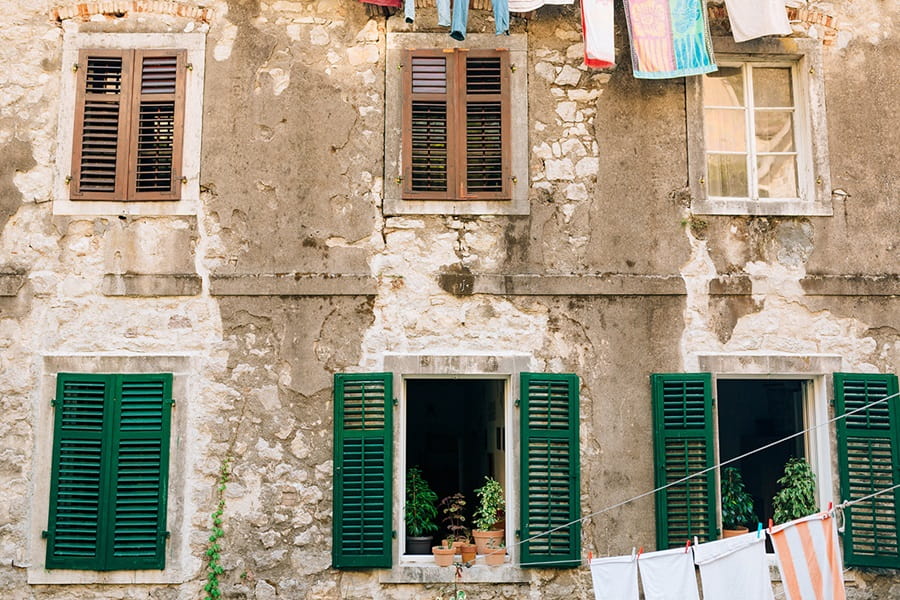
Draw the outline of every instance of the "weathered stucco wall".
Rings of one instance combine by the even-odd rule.
[[[838,18],[840,33],[824,53],[832,185],[850,195],[835,194],[833,217],[762,217],[691,216],[687,174],[684,82],[637,82],[631,75],[622,9],[616,9],[619,67],[606,73],[584,70],[578,7],[547,7],[510,27],[528,38],[530,215],[510,217],[382,216],[386,33],[433,29],[433,9],[423,7],[414,27],[351,0],[205,2],[211,18],[173,15],[167,8],[51,20],[52,3],[0,2],[0,111],[0,437],[0,489],[0,587],[9,598],[147,598],[173,600],[199,597],[216,476],[225,455],[234,456],[234,475],[227,487],[222,587],[230,598],[418,598],[437,595],[445,585],[380,584],[376,574],[330,570],[333,372],[382,370],[385,352],[444,354],[530,353],[532,371],[575,372],[581,377],[582,513],[592,513],[653,486],[649,374],[697,370],[701,353],[838,354],[846,371],[895,372],[900,368],[898,154],[897,6],[875,0],[812,4]],[[27,568],[44,546],[30,508],[35,504],[36,458],[51,441],[37,435],[44,355],[169,355],[190,356],[190,397],[185,399],[184,489],[172,490],[182,514],[181,584],[27,585]],[[69,168],[56,163],[63,30],[122,32],[207,31],[199,213],[186,216],[53,216],[53,185]],[[583,547],[599,555],[627,552],[654,539],[652,500],[643,500],[586,522]],[[590,576],[583,570],[529,573],[530,582],[467,586],[470,598],[590,598]],[[898,576],[890,572],[857,576],[850,593],[858,600],[897,596]],[[469,32],[491,30],[487,11],[472,10]]]

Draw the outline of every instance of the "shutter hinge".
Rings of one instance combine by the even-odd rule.
[[[401,184],[403,180],[403,176],[399,176],[395,178],[396,185],[397,184]]]
[[[56,398],[52,398],[50,402],[51,407],[56,408],[60,407],[59,406],[59,403],[57,399]]]
[[[705,184],[705,178],[701,176],[699,180],[700,185]]]
[[[398,63],[397,68],[398,70],[402,70],[403,66],[403,64],[402,63]]]
[[[510,179],[514,184],[518,182],[517,176],[512,176]]]
[[[185,66],[186,70],[192,71],[193,69],[193,64],[191,63],[187,63]]]
[[[41,535],[42,539],[46,539],[49,537],[49,533],[47,530],[43,530],[41,533]]]
[[[165,400],[165,403],[169,404],[170,406],[174,406],[176,405],[176,401],[174,399],[170,398]]]
[[[514,406],[517,408],[521,407],[520,406],[520,399],[516,399],[514,403]]]
[[[517,67],[515,64],[511,64],[510,67],[510,71],[514,73],[517,71]]]
[[[396,530],[392,530],[392,539],[396,539],[397,537],[397,532]]]
[[[516,529],[514,534],[516,539],[520,539],[521,537],[521,531],[520,529]]]
[[[75,72],[77,72],[79,68],[79,64],[78,63],[74,63],[72,67],[72,71]]]
[[[397,398],[393,398],[392,402],[395,407],[399,406],[399,402]]]
[[[162,533],[162,534],[165,539],[169,539],[171,535],[170,531],[166,531]]]
[[[66,184],[70,184],[72,180],[72,176],[71,175],[67,175],[65,178],[65,182]]]
[[[183,176],[182,176],[180,180],[181,183],[183,184],[187,184],[188,182],[188,181],[187,177]]]

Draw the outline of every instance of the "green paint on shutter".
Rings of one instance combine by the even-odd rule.
[[[521,544],[521,565],[526,567],[533,563],[543,567],[577,567],[580,563],[580,522],[579,403],[579,381],[577,375],[521,373],[521,516],[520,539],[524,540],[551,530],[556,530]]]
[[[127,570],[164,568],[166,509],[172,378],[171,374],[105,375],[60,373],[57,378],[57,396],[46,565],[48,569]]]
[[[714,462],[714,454],[711,382],[711,374],[655,374],[651,376],[653,411],[655,472],[655,486],[660,487],[712,466]],[[716,496],[714,472],[712,471],[656,493],[657,549],[663,549],[685,545],[685,541],[696,536],[703,542],[716,538]]]
[[[898,392],[898,380],[896,375],[834,373],[835,415],[841,415],[858,409],[862,410],[837,421],[839,469],[842,502],[860,498],[900,483],[900,401],[896,398],[868,407],[874,402]],[[845,565],[852,566],[900,568],[900,546],[898,542],[898,517],[900,513],[900,488],[861,502],[845,509],[844,551]]]
[[[334,444],[334,489],[332,562],[335,568],[391,567],[392,455],[392,411],[393,403],[392,380],[390,372],[369,374],[336,374],[334,379],[335,401]]]

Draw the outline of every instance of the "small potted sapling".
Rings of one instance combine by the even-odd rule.
[[[721,478],[722,515],[723,537],[732,537],[748,532],[748,526],[756,520],[756,516],[753,510],[753,500],[751,496],[746,490],[740,471],[734,467],[726,467],[722,469]]]
[[[436,506],[437,496],[424,478],[421,471],[418,467],[410,467],[407,472],[406,485],[406,503],[405,512],[406,534],[406,553],[411,554],[427,554],[431,551],[433,536],[428,534],[437,531],[437,510]]]
[[[475,526],[473,533],[478,554],[496,553],[504,537],[504,531],[496,526],[504,515],[505,503],[502,485],[493,478],[485,477],[485,483],[482,487],[474,490],[479,500],[479,505],[474,515],[473,522]]]
[[[808,462],[803,458],[791,458],[786,462],[784,475],[776,481],[782,487],[773,499],[774,517],[774,523],[780,524],[807,516],[818,511],[815,496],[815,476]]]
[[[466,501],[464,496],[460,491],[444,498],[440,502],[439,507],[444,516],[442,520],[448,535],[441,546],[436,546],[432,548],[436,563],[440,566],[447,566],[453,562],[454,555],[463,553],[469,537],[468,529],[465,524],[466,519],[465,512]]]

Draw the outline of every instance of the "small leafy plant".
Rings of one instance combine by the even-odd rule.
[[[505,507],[505,503],[502,485],[496,480],[489,477],[485,477],[485,483],[482,487],[475,490],[476,495],[479,500],[479,505],[474,515],[473,522],[477,530],[487,531],[493,528],[498,521],[502,518]]]
[[[722,469],[721,480],[722,514],[723,529],[732,530],[750,525],[756,518],[753,508],[753,499],[747,491],[740,471],[734,467],[726,467]]]
[[[466,525],[466,517],[465,513],[466,501],[465,497],[460,491],[442,499],[440,503],[440,507],[443,514],[443,522],[445,527],[449,533],[448,540],[453,541],[467,541],[469,538],[469,530]]]
[[[207,582],[203,588],[206,593],[205,600],[217,600],[221,598],[220,577],[225,571],[220,563],[221,553],[221,545],[219,541],[224,535],[224,531],[222,527],[225,502],[225,494],[226,486],[230,476],[230,457],[226,456],[222,463],[216,485],[217,508],[211,515],[211,532],[208,538],[209,545],[205,553],[207,560]]]
[[[406,485],[406,501],[405,518],[407,535],[414,537],[421,537],[438,529],[436,521],[437,517],[437,496],[422,475],[421,469],[417,467],[410,467],[407,472]]]
[[[815,476],[808,462],[803,458],[790,458],[785,466],[784,475],[776,481],[782,487],[773,499],[774,513],[774,522],[780,524],[812,514],[818,510],[815,498]]]

